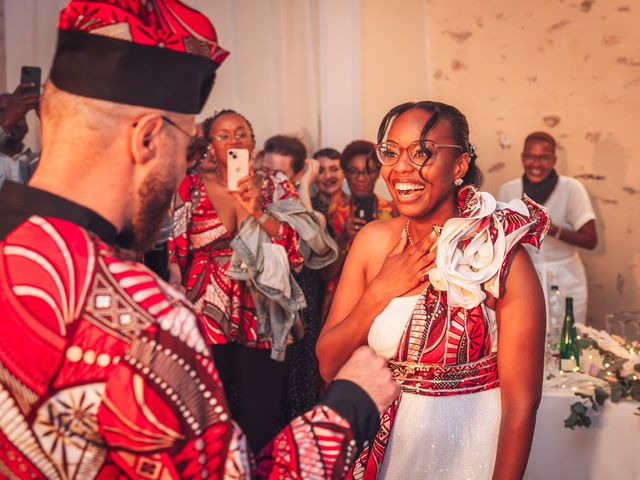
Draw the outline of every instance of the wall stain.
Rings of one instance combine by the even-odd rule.
[[[571,21],[569,20],[565,20],[556,23],[547,28],[547,32],[549,33],[553,33],[571,23]]]
[[[616,60],[617,63],[623,65],[634,66],[632,67],[640,66],[640,61],[634,60],[633,58],[629,57],[618,57]]]
[[[505,133],[500,131],[497,132],[498,136],[498,139],[500,146],[503,150],[511,148],[512,144],[510,137]]]
[[[619,201],[615,199],[597,196],[592,197],[600,201],[604,204],[617,205],[619,204]]]
[[[626,5],[625,6],[621,6],[617,8],[617,11],[622,12],[629,12],[630,10],[630,6]]]
[[[451,64],[451,68],[453,71],[466,70],[467,70],[467,68],[466,64],[461,61],[457,59],[453,59]]]
[[[601,136],[601,132],[587,132],[585,135],[585,139],[591,142],[592,143],[598,143],[600,140]]]
[[[542,119],[544,123],[548,126],[552,128],[559,124],[561,120],[559,116],[555,115],[548,115],[550,116],[546,116]]]
[[[442,33],[448,34],[452,39],[458,43],[463,43],[467,41],[472,35],[472,32],[467,31],[459,32],[455,32],[448,30],[444,30]]]
[[[615,35],[606,35],[603,37],[603,41],[606,46],[611,46],[616,45],[620,43],[620,38]]]
[[[538,77],[535,75],[531,76],[527,76],[526,79],[528,81],[532,83],[537,82]]]
[[[487,170],[488,173],[494,173],[503,169],[506,167],[506,163],[504,162],[499,162],[490,166]]]
[[[623,295],[624,293],[625,278],[624,277],[621,273],[617,273],[616,280],[616,290],[617,290],[619,294]]]
[[[623,85],[622,88],[626,88],[624,89],[631,87],[640,86],[640,77],[635,77],[635,78]]]
[[[640,194],[640,190],[632,187],[630,187],[626,186],[628,187],[623,187],[622,190],[627,193],[632,195],[636,195]]]
[[[581,11],[586,13],[590,11],[594,2],[594,0],[584,0],[580,5],[580,7]]]
[[[606,179],[606,175],[601,175],[590,173],[582,173],[584,174],[579,174],[574,176],[574,178],[578,179],[587,180],[594,180],[601,181]]]

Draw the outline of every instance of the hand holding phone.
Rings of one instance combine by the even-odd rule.
[[[374,217],[375,197],[372,195],[362,197],[355,197],[354,200],[355,205],[354,216],[367,222],[373,221]]]
[[[22,94],[40,94],[41,80],[41,68],[33,66],[22,66],[21,71],[20,85],[28,84],[32,84],[33,86],[23,89]]]
[[[232,148],[227,151],[227,188],[231,191],[238,191],[238,182],[243,178],[249,176],[249,150],[247,149]]]

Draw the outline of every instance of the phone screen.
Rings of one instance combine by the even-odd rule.
[[[355,197],[355,217],[360,218],[368,222],[372,221],[374,218],[374,214],[375,198],[371,195],[372,196],[360,197]]]
[[[41,68],[33,66],[23,66],[21,69],[21,77],[20,82],[21,84],[30,83],[34,83],[37,85],[33,87],[25,90],[24,89],[24,93],[33,93],[40,94],[41,76]]]
[[[227,188],[232,191],[238,191],[238,181],[249,175],[249,149],[229,149],[227,153]]]

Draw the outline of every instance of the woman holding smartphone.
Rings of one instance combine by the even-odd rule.
[[[304,297],[296,283],[291,281],[291,271],[300,269],[304,263],[322,266],[336,257],[336,248],[331,241],[323,242],[319,222],[300,202],[293,186],[282,173],[264,177],[252,173],[247,163],[255,147],[254,133],[247,119],[233,110],[224,110],[204,122],[203,131],[209,143],[209,149],[195,172],[186,177],[179,188],[174,201],[170,256],[174,278],[180,278],[187,296],[195,305],[205,337],[210,343],[233,416],[245,432],[254,451],[259,451],[274,433],[281,396],[284,353],[288,336],[298,311],[304,306]],[[236,176],[243,170],[251,173],[241,179]],[[258,398],[261,408],[256,408]]]
[[[385,220],[390,219],[398,214],[393,203],[373,193],[380,174],[380,167],[374,155],[374,143],[364,140],[355,140],[347,145],[339,157],[339,163],[347,182],[351,195],[346,194],[340,187],[339,195],[334,193],[332,200],[326,208],[328,212],[327,224],[330,232],[337,242],[340,249],[338,260],[324,270],[323,275],[327,281],[327,285],[323,305],[323,318],[327,318],[347,253],[356,235],[369,221],[381,219]]]
[[[531,444],[542,383],[545,322],[543,294],[532,262],[521,244],[539,245],[550,224],[545,211],[535,203],[517,200],[499,205],[490,194],[476,190],[481,180],[465,116],[456,108],[436,101],[400,104],[385,116],[379,129],[376,149],[382,175],[400,211],[400,218],[369,223],[357,236],[347,258],[330,313],[317,345],[321,373],[328,382],[355,349],[367,343],[389,361],[389,366],[403,391],[382,417],[382,426],[374,443],[363,452],[351,471],[352,478],[407,479],[411,478],[516,480],[523,477]]]

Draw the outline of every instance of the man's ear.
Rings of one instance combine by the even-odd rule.
[[[468,152],[465,152],[458,157],[455,164],[454,174],[454,178],[458,179],[462,179],[466,174],[469,168],[470,156]]]
[[[135,163],[144,164],[154,159],[157,154],[157,136],[163,125],[163,121],[161,117],[155,114],[146,114],[138,119],[133,125],[130,145],[132,161]]]

